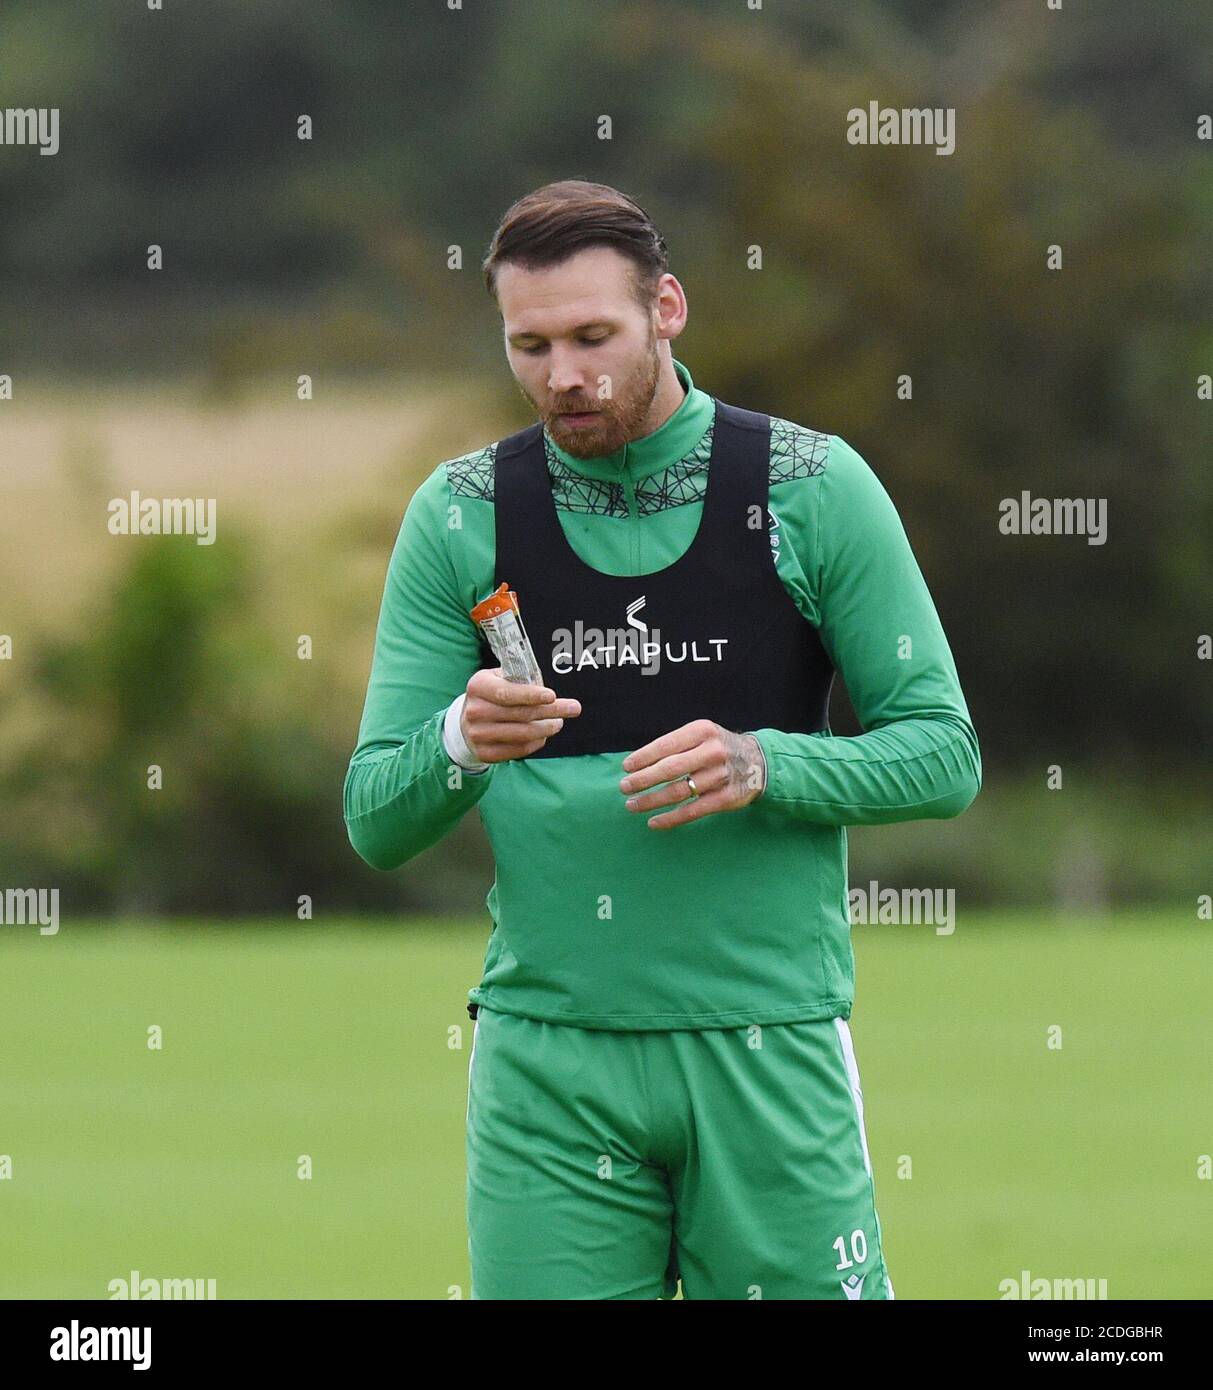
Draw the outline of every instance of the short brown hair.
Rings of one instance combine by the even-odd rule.
[[[627,195],[608,185],[572,178],[548,184],[518,199],[506,212],[495,233],[482,267],[487,290],[496,299],[496,270],[507,261],[532,270],[559,264],[580,250],[593,245],[609,245],[630,259],[636,268],[632,278],[634,296],[641,307],[648,310],[659,278],[669,270],[666,241],[643,208]]]

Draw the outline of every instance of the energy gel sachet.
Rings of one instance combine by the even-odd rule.
[[[501,666],[504,679],[513,682],[540,685],[546,684],[522,621],[517,594],[503,582],[492,594],[472,608],[471,616],[484,633]]]

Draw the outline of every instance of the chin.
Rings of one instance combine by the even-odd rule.
[[[569,454],[575,457],[596,457],[613,452],[618,446],[611,443],[613,431],[603,425],[597,425],[592,428],[579,430],[564,430],[559,427],[552,429],[549,425],[549,432],[557,444]]]

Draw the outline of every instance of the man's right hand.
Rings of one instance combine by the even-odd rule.
[[[506,681],[499,667],[479,669],[468,682],[459,726],[464,738],[480,762],[495,763],[525,757],[543,747],[547,740],[561,729],[565,718],[576,717],[582,710],[576,699],[558,699],[552,690],[544,686]]]

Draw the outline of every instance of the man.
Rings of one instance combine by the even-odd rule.
[[[391,870],[429,847],[477,804],[498,868],[487,902],[493,921],[482,978],[469,994],[474,1025],[467,1112],[468,1214],[473,1298],[574,1299],[673,1297],[738,1299],[891,1298],[848,1022],[854,993],[846,876],[846,826],[959,815],[980,789],[980,751],[940,622],[893,505],[871,469],[841,438],[721,403],[699,390],[669,347],[687,322],[686,295],[667,267],[665,241],[636,202],[607,186],[572,179],[544,187],[515,203],[497,230],[483,271],[501,313],[509,368],[541,423],[433,470],[410,501],[389,566],[361,732],[345,784],[345,816],[352,844],[372,866]],[[515,593],[546,684],[507,683],[468,612],[503,581]],[[845,739],[830,734],[827,702],[835,669],[841,671],[865,733]]]

